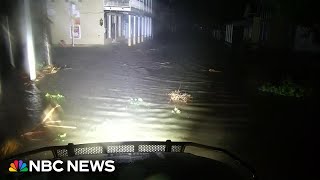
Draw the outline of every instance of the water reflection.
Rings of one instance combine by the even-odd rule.
[[[40,118],[43,112],[43,107],[44,105],[43,98],[41,95],[41,91],[37,88],[35,84],[34,85],[33,83],[29,85],[28,88],[25,92],[25,96],[24,100],[26,101],[26,108],[25,106],[29,119],[32,121],[28,123],[36,124],[40,123]]]
[[[55,53],[61,58],[55,58],[58,64],[72,66],[72,69],[62,70],[46,79],[40,81],[37,87],[32,85],[22,92],[23,96],[19,100],[23,103],[13,106],[9,112],[10,116],[14,116],[12,112],[25,112],[5,126],[7,128],[11,125],[22,125],[12,129],[20,129],[15,137],[19,137],[26,149],[33,149],[44,146],[72,143],[84,143],[118,141],[141,141],[145,140],[162,141],[169,139],[176,141],[192,141],[211,145],[222,146],[236,142],[247,126],[247,106],[227,88],[223,79],[218,75],[212,77],[206,72],[189,62],[180,62],[175,58],[175,62],[163,61],[157,54],[151,57],[133,52],[125,52],[120,48],[121,53],[113,54],[106,49],[74,48],[71,53],[62,49],[56,49]],[[191,94],[193,98],[191,103],[178,105],[171,103],[168,93],[181,87],[181,91]],[[47,103],[43,98],[45,93],[54,91],[58,92],[66,97],[65,102],[58,108],[53,104]],[[101,61],[107,52],[109,61]],[[140,103],[132,102],[132,99],[141,99]],[[8,98],[8,100],[17,99],[16,95]],[[180,113],[173,113],[175,108],[179,109]]]
[[[43,109],[43,102],[42,97],[40,92],[34,84],[30,84],[26,86],[24,81],[21,78],[14,75],[8,75],[2,82],[2,100],[0,106],[0,120],[1,124],[0,129],[0,142],[3,146],[2,153],[10,154],[11,151],[13,151],[20,149],[11,147],[21,147],[17,144],[24,144],[23,139],[21,135],[30,130],[39,122]]]

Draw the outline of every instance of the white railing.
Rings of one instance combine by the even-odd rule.
[[[145,11],[151,13],[152,11],[151,7],[146,6],[144,3],[139,0],[104,0],[104,6],[118,7],[122,7],[126,6],[129,7],[129,6],[136,9],[143,11]]]
[[[110,6],[119,7],[128,6],[130,5],[129,1],[130,3],[130,0],[104,0],[104,6]]]

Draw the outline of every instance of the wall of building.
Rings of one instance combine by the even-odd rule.
[[[80,13],[80,25],[81,37],[74,40],[76,45],[97,44],[104,44],[104,25],[100,26],[100,19],[104,20],[104,1],[102,0],[48,0],[47,6],[48,12],[48,16],[51,21],[51,25],[50,25],[52,41],[53,44],[59,44],[62,39],[66,44],[72,44],[71,31],[71,24],[70,7],[71,2],[75,2],[76,9],[78,9]]]

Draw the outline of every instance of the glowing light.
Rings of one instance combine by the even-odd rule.
[[[25,14],[26,32],[26,36],[27,50],[26,54],[28,63],[29,72],[30,80],[34,81],[35,79],[36,81],[36,67],[35,60],[34,45],[32,31],[32,26],[30,8],[30,0],[25,0],[24,6]]]
[[[80,126],[75,134],[74,134],[76,139],[71,142],[85,143],[94,142],[108,142],[131,141],[146,141],[155,140],[164,141],[169,138],[178,141],[184,140],[181,135],[185,135],[187,130],[178,128],[168,124],[159,122],[162,119],[158,117],[150,117],[146,114],[122,112],[118,112],[117,116],[111,114],[112,120],[104,120],[105,122],[97,124],[98,125],[91,126],[89,130]],[[167,122],[173,123],[178,121],[173,117],[167,119]],[[163,110],[160,114],[165,113],[167,117],[172,113],[167,110]],[[146,121],[149,122],[146,125]]]

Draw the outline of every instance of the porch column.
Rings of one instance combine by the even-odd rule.
[[[149,36],[151,39],[151,17],[149,17]]]
[[[144,42],[144,17],[141,17],[141,42]]]
[[[146,26],[147,30],[145,31],[147,32],[146,35],[149,39],[149,17],[147,17],[147,21]]]
[[[147,36],[149,40],[150,27],[149,29],[149,17],[147,17]]]
[[[138,36],[137,43],[140,43],[140,27],[141,23],[139,15],[137,18],[138,18]]]
[[[118,17],[118,37],[122,37],[122,18],[120,14]]]
[[[106,15],[108,16],[108,38],[111,39],[111,15],[110,14]]]
[[[136,16],[133,16],[133,45],[137,44],[136,43]]]
[[[147,17],[144,17],[145,20],[144,25],[144,33],[145,31],[144,36],[146,39],[147,35]]]
[[[114,15],[113,19],[114,23],[114,39],[116,42],[117,38],[117,15]]]
[[[128,46],[131,46],[131,15],[128,15]]]
[[[150,18],[150,35],[152,39],[153,37],[153,29],[152,18]],[[151,0],[151,2],[152,2],[152,1]]]

